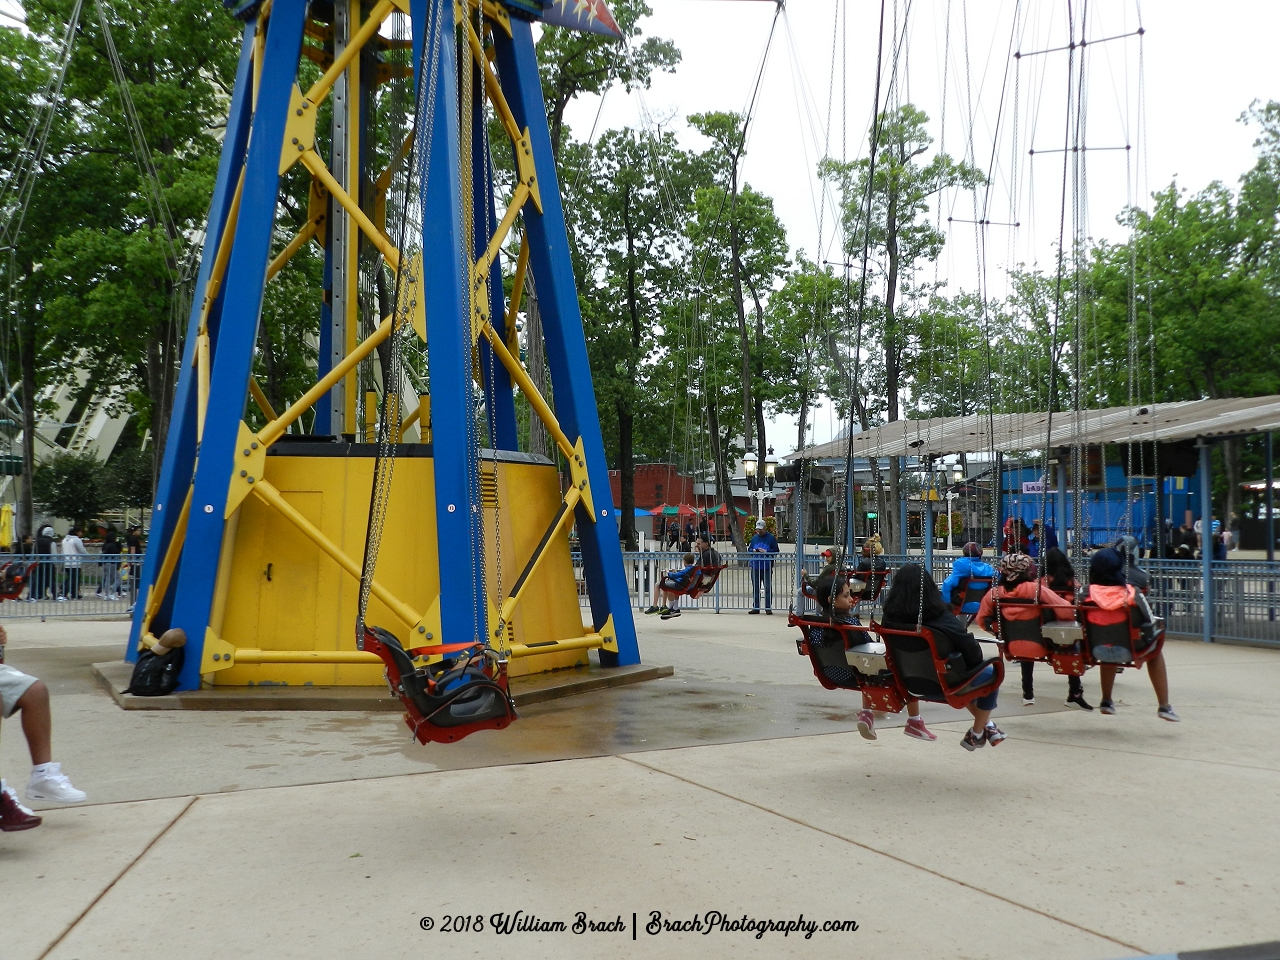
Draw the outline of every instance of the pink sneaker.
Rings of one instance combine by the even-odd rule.
[[[877,735],[874,728],[874,715],[870,710],[864,709],[859,712],[857,723],[859,732],[864,739],[871,740],[877,740]]]
[[[926,741],[935,741],[938,737],[930,731],[928,729],[921,718],[909,718],[904,728],[904,734],[913,738]]]

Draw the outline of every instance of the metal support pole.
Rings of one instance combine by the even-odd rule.
[[[1211,488],[1210,445],[1202,439],[1199,443],[1200,457],[1199,472],[1201,508],[1201,530],[1203,618],[1202,640],[1207,643],[1212,642],[1212,632],[1214,624],[1212,567],[1213,548],[1212,537],[1212,511]]]
[[[900,534],[903,556],[909,555],[908,526],[908,506],[906,496],[902,492],[902,485],[900,481],[900,499],[898,505],[900,525]],[[900,478],[906,475],[906,457],[900,457]]]
[[[1057,462],[1057,487],[1056,506],[1057,510],[1056,525],[1060,548],[1066,550],[1066,533],[1068,522],[1068,506],[1067,487],[1068,473],[1066,465],[1060,457]],[[1044,550],[1040,552],[1043,559]]]
[[[804,570],[805,532],[805,508],[807,479],[806,462],[801,460],[796,463],[798,471],[793,493],[795,504],[795,533],[796,571],[794,597],[797,608],[802,610],[804,606],[803,584]]]
[[[856,534],[854,518],[854,459],[851,455],[846,462],[845,485],[845,514],[846,522],[845,551],[846,555],[853,555],[855,551]]]
[[[923,552],[924,556],[923,565],[932,577],[933,565],[933,516],[931,496],[934,490],[934,475],[930,465],[928,482],[922,501],[924,545]]]
[[[1267,563],[1275,563],[1274,491],[1273,434],[1269,430],[1265,435],[1265,505],[1266,513],[1265,532],[1267,544]],[[1269,578],[1267,588],[1269,602],[1268,619],[1273,622],[1276,618],[1276,609],[1274,605],[1275,580]]]
[[[994,501],[993,524],[993,552],[997,558],[1001,555],[1002,549],[1003,508],[1004,490],[1003,454],[996,451],[994,465],[993,488],[996,492]],[[1060,533],[1060,535],[1065,545],[1065,535]]]

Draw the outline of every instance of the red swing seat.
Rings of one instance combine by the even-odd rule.
[[[1004,680],[1004,664],[999,657],[988,658],[973,668],[962,667],[963,660],[958,652],[952,655],[950,662],[939,654],[936,640],[931,629],[922,625],[912,629],[900,629],[873,622],[870,627],[886,644],[886,660],[906,697],[933,702],[944,702],[955,708],[964,708],[971,702],[997,690]]]
[[[387,684],[405,707],[404,720],[419,742],[455,742],[479,730],[504,728],[518,718],[509,693],[506,664],[488,645],[477,643],[430,646],[405,650],[395,636],[381,628],[365,626],[362,649],[377,654],[385,663]],[[418,667],[413,658],[443,655],[445,660]]]
[[[721,572],[728,567],[727,563],[717,566],[695,566],[688,577],[688,582],[679,589],[672,589],[660,585],[660,589],[671,596],[686,597],[691,600],[695,600],[712,589],[715,585]]]
[[[1131,667],[1138,669],[1161,652],[1165,639],[1164,621],[1157,619],[1153,627],[1153,637],[1145,643],[1138,621],[1138,609],[1134,604],[1118,610],[1104,609],[1088,599],[1077,606],[1077,617],[1084,634],[1084,657],[1089,665],[1107,664],[1122,668]]]
[[[866,585],[857,602],[875,602],[879,597],[889,579],[891,571],[887,568],[882,570],[849,571],[850,578],[861,582]]]
[[[858,624],[839,624],[820,619],[806,619],[793,611],[789,614],[788,625],[800,628],[801,637],[796,640],[798,653],[809,658],[815,675],[822,686],[829,690],[848,689],[861,691],[868,709],[891,713],[899,713],[907,701],[893,673],[883,668],[876,670],[878,655],[850,653],[851,649],[865,643],[868,636],[867,628]],[[844,668],[850,673],[850,682],[842,684],[832,680],[826,670],[831,667]],[[815,629],[825,638],[827,631],[834,631],[840,635],[843,642],[839,645],[816,642]]]
[[[1069,644],[1055,642],[1045,635],[1043,618],[1046,607],[1031,600],[1003,599],[997,604],[998,616],[994,631],[1002,654],[1008,662],[1048,662],[1057,675],[1083,676],[1088,667],[1080,641],[1073,641]],[[1023,618],[1011,617],[1005,612],[1011,608],[1026,609],[1035,608],[1035,616]]]
[[[9,562],[0,567],[0,602],[7,600],[17,601],[26,586],[35,567],[35,561],[24,566],[19,562]]]

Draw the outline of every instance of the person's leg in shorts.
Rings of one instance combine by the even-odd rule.
[[[32,762],[32,773],[26,790],[29,800],[71,803],[83,802],[87,795],[73,787],[67,777],[61,773],[60,764],[52,761],[51,744],[52,723],[48,688],[43,682],[5,664],[0,664],[0,711],[5,719],[11,718],[15,712],[21,712],[21,721]]]

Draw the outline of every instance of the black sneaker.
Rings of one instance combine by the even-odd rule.
[[[760,614],[760,610],[758,609],[750,609],[749,611],[748,609],[748,614],[756,615]]]
[[[768,609],[764,611],[766,615],[773,615],[773,611],[770,609]]]
[[[643,611],[645,615],[651,615],[664,613],[669,609],[665,606],[661,605],[652,605]]]
[[[1087,712],[1091,712],[1094,708],[1089,704],[1085,700],[1082,693],[1068,695],[1069,696],[1063,705],[1068,707],[1075,706]]]
[[[1100,712],[1105,715],[1116,715],[1116,709],[1114,703],[1109,700],[1102,700],[1099,706]]]
[[[668,609],[660,615],[660,619],[665,621],[674,618],[678,617],[682,614],[679,609]]]
[[[965,734],[962,740],[962,746],[968,751],[972,752],[979,748],[984,746],[986,742],[986,735],[985,730],[981,733],[976,733],[970,728]]]

